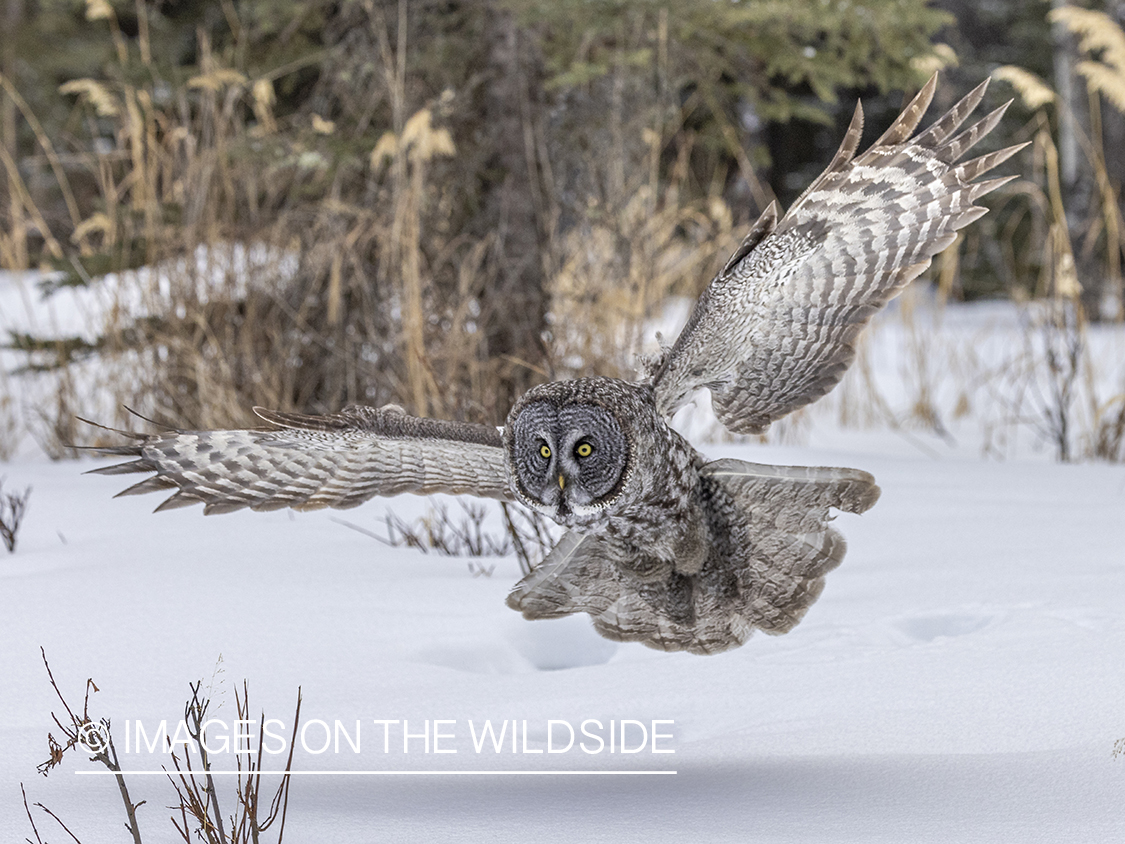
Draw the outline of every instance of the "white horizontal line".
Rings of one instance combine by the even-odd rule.
[[[533,776],[621,776],[644,775],[677,775],[677,770],[392,770],[362,771],[347,770],[339,771],[304,770],[290,771],[234,771],[230,770],[212,771],[174,771],[134,770],[117,772],[105,770],[78,770],[74,774],[90,776],[112,776],[118,774],[132,776],[189,776],[193,777],[216,776],[268,776],[273,775],[296,776],[375,776],[398,775],[465,776],[501,776],[510,775]]]

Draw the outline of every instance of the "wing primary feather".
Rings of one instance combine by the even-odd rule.
[[[932,148],[936,148],[942,145],[960,126],[964,121],[977,107],[983,98],[991,78],[987,78],[960,100],[942,117],[927,129],[917,136],[916,141],[919,145]],[[981,137],[993,127],[990,126],[982,132]],[[985,120],[992,118],[991,113]],[[1000,110],[1001,116],[1004,110]]]
[[[87,419],[79,416],[74,416],[76,420],[96,428],[133,439],[143,439],[145,435],[110,427]],[[90,447],[76,446],[69,447],[85,450],[90,450]],[[134,413],[129,408],[125,408],[131,413]],[[100,450],[95,448],[91,450]]]
[[[141,494],[158,491],[177,488],[177,485],[172,481],[159,475],[148,478],[125,489],[115,495],[114,497],[122,497]]]
[[[980,197],[985,195],[1018,178],[1018,174],[983,181],[973,184],[971,191],[971,197],[974,201]]]
[[[123,409],[130,414],[135,417],[162,430],[171,431],[179,430],[176,427],[152,418],[146,417],[138,411],[126,405],[122,405]]]
[[[851,120],[842,142],[829,165],[805,190],[794,203],[793,207],[798,207],[808,194],[822,185],[827,178],[839,172],[853,158],[861,139],[864,122],[864,114],[861,101],[857,101]]]
[[[964,130],[941,147],[941,158],[951,163],[956,161],[990,132],[994,129],[1010,106],[1012,101],[1010,100]]]
[[[774,199],[762,213],[740,245],[730,258],[722,270],[721,275],[729,273],[742,259],[746,257],[763,238],[774,231],[779,217],[779,204]]]
[[[841,145],[834,156],[827,169],[831,171],[837,171],[853,158],[861,139],[864,122],[864,114],[861,101],[857,101],[853,114]]]
[[[191,495],[185,493],[181,491],[171,496],[155,508],[153,512],[162,512],[185,507],[204,502],[204,499]]]
[[[971,182],[979,176],[987,172],[1005,161],[1021,149],[1025,147],[1027,143],[1015,145],[980,156],[957,166],[954,172],[958,178],[965,182]]]
[[[155,471],[156,467],[150,460],[143,458],[132,461],[88,470],[83,474],[116,475]],[[124,446],[120,447],[99,447],[90,449],[98,453],[106,455],[135,456],[140,454],[140,446]]]
[[[203,511],[204,515],[215,515],[233,512],[248,506],[246,503],[238,502],[209,502],[204,505]]]
[[[906,140],[915,129],[929,106],[935,93],[939,74],[935,73],[911,101],[899,116],[879,139],[875,143],[873,147],[891,146],[899,144]]]

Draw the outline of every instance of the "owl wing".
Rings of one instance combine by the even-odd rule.
[[[987,80],[922,133],[907,141],[931,101],[938,80],[935,74],[874,146],[853,159],[862,132],[862,111],[859,104],[841,146],[828,167],[779,221],[776,203],[768,207],[735,254],[700,297],[682,333],[654,370],[653,384],[659,410],[670,417],[697,387],[710,387],[717,417],[733,432],[761,433],[775,420],[823,396],[837,384],[854,358],[857,336],[867,321],[955,239],[957,231],[987,212],[973,201],[1015,177],[974,181],[1023,147],[1016,145],[958,164],[958,159],[998,124],[1007,104],[959,133],[958,129],[983,98]]]
[[[93,470],[95,474],[156,473],[118,494],[130,495],[162,490],[176,490],[156,511],[203,503],[205,514],[224,513],[248,507],[254,510],[351,508],[376,495],[451,493],[510,500],[507,460],[498,429],[485,426],[410,417],[396,407],[373,408],[354,405],[335,415],[311,416],[255,408],[255,413],[272,427],[247,430],[191,431],[172,430],[153,434],[127,434],[135,440],[133,445],[97,449],[104,453],[137,457],[133,461]]]
[[[830,526],[830,507],[857,514],[873,506],[880,493],[870,473],[844,468],[770,466],[726,459],[707,464],[700,473],[712,506],[710,555],[698,575],[682,575],[673,571],[659,580],[637,580],[613,562],[622,551],[605,537],[567,532],[544,562],[517,584],[508,598],[508,605],[530,619],[552,618],[579,612],[589,613],[598,632],[610,639],[641,642],[655,649],[715,653],[743,644],[756,628],[770,634],[783,634],[796,625],[823,590],[824,576],[841,563],[847,546],[841,534]]]

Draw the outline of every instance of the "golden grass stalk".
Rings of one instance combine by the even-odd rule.
[[[994,70],[992,74],[993,78],[1011,84],[1029,110],[1037,110],[1056,101],[1056,95],[1053,89],[1037,75],[1020,67],[1011,65],[1005,65]]]

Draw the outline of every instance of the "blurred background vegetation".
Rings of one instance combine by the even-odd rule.
[[[832,156],[858,97],[865,103],[868,144],[932,72],[943,71],[934,111],[946,108],[983,78],[997,73],[984,108],[1019,99],[990,143],[1036,142],[1012,164],[1024,177],[988,199],[995,210],[938,259],[928,278],[942,300],[1007,297],[1067,302],[1059,323],[1122,319],[1120,192],[1125,173],[1125,42],[1120,28],[1125,2],[1090,2],[1087,9],[1023,0],[601,0],[217,0],[1,0],[0,267],[52,269],[44,293],[63,285],[97,285],[139,267],[155,268],[161,281],[104,327],[97,340],[21,335],[9,340],[40,367],[64,365],[91,354],[127,356],[136,375],[119,398],[193,427],[245,424],[250,405],[324,412],[351,403],[400,403],[413,413],[500,423],[514,397],[540,380],[592,373],[629,376],[645,323],[669,294],[697,294],[771,198],[791,202]],[[80,431],[59,430],[60,441],[80,442]]]

